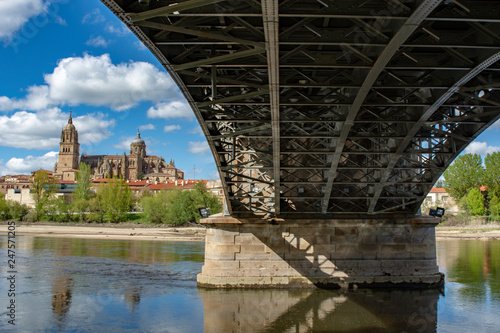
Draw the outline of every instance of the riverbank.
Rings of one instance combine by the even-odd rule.
[[[28,235],[40,237],[49,237],[101,239],[109,239],[128,240],[132,239],[139,240],[172,241],[186,241],[205,242],[205,228],[194,224],[194,225],[178,227],[160,227],[130,223],[120,224],[97,224],[75,225],[51,224],[40,224],[42,223],[24,224],[17,224],[15,229],[17,235]],[[4,224],[0,226],[0,234],[7,234],[7,225]]]
[[[500,225],[496,224],[489,224],[487,225],[480,225],[458,226],[438,226],[436,229],[436,237],[438,240],[443,239],[478,239],[491,240],[500,239]]]
[[[118,224],[80,224],[72,225],[36,223],[17,223],[16,228],[16,233],[41,237],[49,237],[107,239],[127,239],[146,240],[169,241],[188,241],[205,242],[205,227],[194,224],[188,226],[172,227],[136,224],[132,223]],[[479,239],[489,240],[500,239],[500,226],[496,224],[492,225],[464,226],[440,226],[436,228],[436,235],[437,239]],[[5,222],[0,225],[0,234],[7,234],[7,226]]]

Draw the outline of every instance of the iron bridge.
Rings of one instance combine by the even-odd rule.
[[[180,1],[146,0],[101,0],[140,40],[156,57],[177,84],[192,108],[208,141],[220,174],[230,214],[237,217],[259,216],[293,218],[382,218],[415,215],[433,185],[448,166],[477,136],[500,117],[500,0],[195,0]]]

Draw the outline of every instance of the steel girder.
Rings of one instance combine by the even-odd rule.
[[[137,0],[100,0],[123,21],[152,52],[176,82],[193,109],[212,150],[228,201],[228,210],[234,216],[260,215],[285,217],[342,218],[409,216],[416,214],[430,189],[454,158],[483,131],[500,117],[500,1],[484,0],[301,0],[190,0],[176,2],[153,0],[142,6]]]

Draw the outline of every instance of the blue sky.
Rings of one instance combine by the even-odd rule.
[[[57,158],[61,130],[66,123],[71,109],[80,139],[80,151],[90,154],[121,154],[127,150],[139,127],[147,145],[148,154],[162,156],[168,161],[174,159],[177,167],[186,172],[186,178],[200,178],[211,179],[217,177],[216,167],[206,141],[192,112],[172,80],[156,59],[99,0],[24,0],[4,1],[0,5],[0,175],[26,173],[40,168],[52,169]],[[496,123],[468,147],[466,152],[484,154],[500,150],[500,122]]]
[[[61,130],[67,122],[70,110],[79,133],[80,151],[90,154],[121,154],[126,151],[140,128],[142,138],[146,141],[148,154],[162,156],[168,161],[174,159],[177,167],[186,172],[186,178],[199,178],[210,179],[218,177],[212,155],[193,113],[173,81],[156,59],[120,21],[99,0],[17,0],[0,2],[0,175],[26,173],[41,168],[52,170],[57,158]]]

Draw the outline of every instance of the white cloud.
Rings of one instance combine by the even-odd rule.
[[[68,118],[68,114],[62,113],[60,109],[55,108],[36,113],[21,111],[17,112],[10,116],[0,116],[0,146],[30,149],[49,149],[58,148],[60,139],[61,131],[67,122]],[[105,114],[97,113],[76,117],[73,121],[79,133],[79,142],[82,144],[90,144],[99,142],[109,137],[111,134],[108,129],[115,124],[114,120],[107,120]]]
[[[500,151],[500,146],[490,146],[485,142],[473,142],[468,146],[466,147],[465,152],[466,153],[484,155],[490,154],[494,152]]]
[[[17,0],[15,1],[0,1],[0,38],[7,40],[11,39],[14,33],[23,27],[24,24],[31,18],[46,12],[49,4],[47,1],[37,0]]]
[[[198,155],[204,155],[208,153],[209,153],[210,149],[208,144],[207,141],[203,141],[191,142],[192,141],[188,142],[188,148],[187,150],[192,153]]]
[[[144,130],[154,130],[157,128],[152,124],[147,124],[139,126],[139,130],[143,131]]]
[[[189,131],[189,134],[195,134],[203,136],[204,134],[200,126],[199,125],[193,128]]]
[[[193,118],[193,113],[190,107],[186,102],[178,101],[171,102],[167,102],[159,103],[155,107],[151,107],[147,112],[147,116],[150,118],[161,118],[165,119],[180,118],[184,118],[190,120]]]
[[[131,33],[131,31],[123,24],[122,24],[119,26],[117,26],[113,24],[107,24],[104,28],[105,31],[112,34],[119,36],[123,36]]]
[[[103,38],[105,37],[99,36],[95,37],[91,37],[85,44],[89,46],[98,47],[102,47],[106,48],[108,45],[108,41],[107,41]]]
[[[109,138],[112,134],[108,129],[115,126],[115,119],[107,119],[107,115],[102,113],[92,113],[81,116],[78,116],[72,120],[78,132],[79,136],[79,140],[80,144],[94,144]],[[67,117],[66,120],[67,123]]]
[[[134,136],[126,136],[128,137],[123,137],[121,138],[119,143],[115,144],[114,147],[115,148],[122,150],[129,151],[130,149],[130,145],[132,142],[136,137]]]
[[[11,99],[4,96],[0,96],[0,111],[25,110],[42,110],[55,104],[49,99],[48,95],[49,91],[48,86],[32,86],[27,88],[29,94],[23,99]]]
[[[105,18],[102,14],[100,10],[100,9],[97,8],[92,11],[88,13],[85,15],[84,16],[82,20],[82,23],[87,24],[95,24],[105,22]]]
[[[135,41],[133,45],[139,50],[142,51],[146,51],[149,49],[140,41]]]
[[[173,80],[164,72],[159,71],[156,67],[149,63],[143,62],[134,62],[116,65],[112,64],[109,54],[96,57],[86,55],[82,57],[67,58],[60,61],[52,74],[45,75],[45,80],[49,85],[49,98],[66,102],[70,104],[85,104],[99,106],[107,106],[116,110],[126,110],[142,101],[159,102],[168,96],[174,86]]]
[[[167,132],[171,132],[176,130],[180,130],[181,128],[181,126],[179,125],[166,125],[165,127],[164,125],[164,130],[165,134]]]
[[[0,176],[10,174],[28,174],[32,171],[40,169],[53,170],[54,166],[58,159],[58,152],[54,151],[51,151],[42,156],[29,156],[22,158],[11,158],[3,167],[0,159]]]
[[[151,64],[144,62],[133,62],[114,65],[111,61],[109,53],[96,57],[88,55],[81,57],[73,57],[62,59],[52,73],[44,76],[47,85],[29,87],[27,96],[23,99],[12,99],[0,95],[0,110],[6,111],[19,110],[41,110],[48,107],[68,104],[73,105],[78,105],[82,104],[96,106],[105,106],[119,111],[126,110],[144,101],[158,103],[168,98],[178,98],[179,94],[174,83],[168,75]]]

